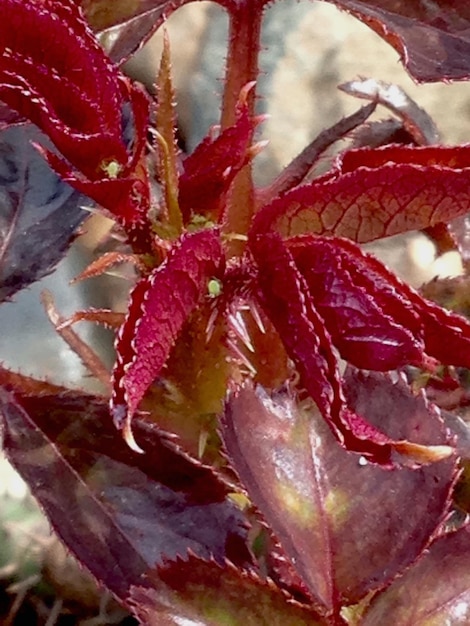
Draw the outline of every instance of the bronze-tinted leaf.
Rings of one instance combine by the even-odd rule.
[[[230,459],[250,497],[272,528],[290,560],[320,607],[328,614],[338,613],[343,603],[355,603],[373,589],[381,588],[418,558],[445,517],[456,472],[456,459],[447,459],[419,469],[398,469],[386,470],[342,449],[311,405],[302,405],[286,390],[269,394],[261,388],[247,385],[230,395],[222,424],[222,435]],[[395,384],[381,375],[367,375],[353,372],[348,375],[346,391],[351,407],[395,439],[415,439],[422,444],[446,441],[446,434],[436,411],[427,405],[422,396],[413,396],[402,380]]]
[[[274,584],[261,580],[258,576],[238,570],[228,564],[222,567],[213,562],[207,562],[191,557],[186,563],[180,560],[165,565],[150,575],[152,589],[137,587],[131,589],[130,604],[134,605],[133,612],[146,626],[178,626],[184,623],[198,624],[198,626],[262,626],[320,626],[325,624],[311,608],[298,604],[286,594],[282,593]]]
[[[379,624],[391,624],[398,626],[458,626],[470,623],[470,570],[468,566],[470,555],[470,528],[466,526],[451,534],[445,535],[436,540],[418,562],[407,572],[386,590],[375,597],[360,622],[360,626],[375,626]]]

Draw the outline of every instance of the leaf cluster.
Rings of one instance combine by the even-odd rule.
[[[265,188],[254,186],[253,161],[266,144],[258,138],[263,119],[255,110],[260,38],[265,0],[218,0],[229,16],[230,28],[220,124],[188,155],[178,148],[169,44],[165,42],[153,100],[119,68],[184,0],[30,0],[0,0],[0,298],[4,302],[54,269],[85,219],[84,204],[112,218],[126,245],[99,257],[81,277],[94,276],[123,261],[132,261],[137,273],[125,315],[105,310],[77,311],[70,320],[62,319],[47,296],[47,310],[58,331],[110,392],[100,397],[0,368],[0,416],[4,451],[30,487],[57,534],[82,565],[144,625],[275,624],[333,626],[461,624],[470,622],[470,532],[468,528],[470,435],[464,412],[469,403],[470,329],[468,318],[468,277],[430,283],[419,294],[358,245],[411,230],[423,230],[442,249],[458,249],[467,260],[466,216],[470,211],[470,147],[436,145],[434,126],[418,106],[378,81],[355,81],[344,88],[370,102],[322,133]],[[450,1],[334,0],[334,4],[370,26],[399,52],[409,72],[419,81],[440,81],[470,78],[469,7]],[[77,321],[95,321],[116,328],[116,361],[111,373],[70,328]],[[326,174],[314,176],[314,166],[327,148],[351,134],[355,145],[338,156]],[[396,114],[393,123],[367,121],[379,104]],[[112,41],[105,52],[99,41]]]

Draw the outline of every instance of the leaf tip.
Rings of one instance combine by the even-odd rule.
[[[124,404],[111,405],[111,413],[115,427],[122,432],[123,437],[127,445],[135,452],[140,454],[144,454],[144,451],[136,442],[131,426],[132,415]]]
[[[393,447],[399,453],[420,465],[425,465],[444,460],[452,456],[455,452],[455,448],[449,445],[422,445],[410,442],[396,442]]]

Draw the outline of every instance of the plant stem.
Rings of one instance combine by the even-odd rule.
[[[229,38],[225,82],[221,118],[221,126],[222,130],[233,125],[236,120],[237,103],[242,89],[246,84],[257,79],[259,70],[259,56],[262,16],[262,3],[256,0],[246,0],[242,2],[231,2],[229,12]],[[224,232],[245,235],[248,231],[254,210],[254,195],[251,162],[237,176],[232,185],[227,211],[224,222]],[[229,256],[241,254],[245,245],[243,241],[235,238],[229,244]],[[255,86],[249,92],[247,101],[250,118],[254,116],[256,92]]]

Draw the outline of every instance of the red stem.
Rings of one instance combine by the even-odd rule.
[[[229,41],[221,120],[221,128],[224,129],[233,125],[236,119],[236,109],[241,89],[249,82],[256,81],[259,72],[258,61],[259,54],[263,3],[258,0],[240,0],[230,2],[229,13]],[[233,233],[245,235],[248,231],[254,210],[254,196],[251,164],[248,164],[237,176],[232,185],[224,226],[225,233]],[[248,95],[248,107],[250,116],[254,116],[256,91],[253,87]],[[235,240],[230,245],[230,254],[241,254],[245,243]]]

